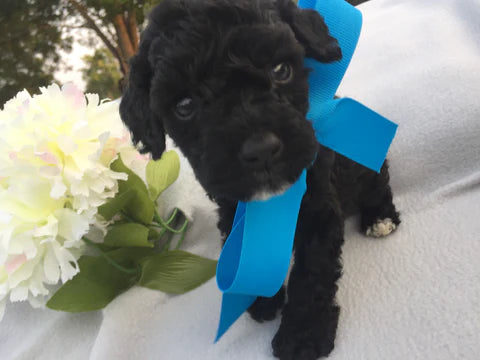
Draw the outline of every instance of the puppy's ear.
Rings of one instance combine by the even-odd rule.
[[[337,40],[330,35],[328,28],[323,18],[317,11],[309,9],[301,9],[296,6],[292,0],[277,0],[277,4],[280,14],[281,19],[285,22],[290,25],[297,39],[305,48],[306,56],[325,63],[341,60],[342,54]]]
[[[153,159],[160,158],[165,149],[165,134],[161,120],[152,113],[150,102],[150,92],[151,80],[153,76],[152,70],[148,58],[148,54],[151,41],[145,36],[142,40],[138,53],[130,60],[130,72],[127,87],[122,97],[120,107],[120,114],[123,121],[130,131],[135,144],[141,143],[140,153],[151,153]]]

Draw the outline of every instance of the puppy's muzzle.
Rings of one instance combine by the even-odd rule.
[[[252,170],[265,170],[273,164],[280,158],[284,147],[282,141],[277,136],[270,132],[265,132],[250,136],[242,145],[240,153],[240,159],[245,166]]]

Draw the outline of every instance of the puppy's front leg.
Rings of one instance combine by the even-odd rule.
[[[272,342],[274,355],[283,360],[312,360],[327,355],[333,350],[339,314],[339,308],[334,301],[337,288],[336,282],[341,275],[341,267],[340,260],[344,221],[336,197],[332,195],[319,206],[318,201],[315,205],[316,211],[309,208],[308,203],[303,205],[300,213],[295,242],[295,263],[291,273],[288,288],[288,303],[284,306],[282,321],[278,331]]]

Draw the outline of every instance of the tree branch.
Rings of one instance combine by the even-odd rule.
[[[129,33],[126,25],[126,21],[123,14],[118,14],[114,17],[113,21],[116,31],[119,45],[124,59],[127,61],[135,54],[135,50],[130,39]]]
[[[89,15],[93,20],[96,24],[100,24],[102,31],[107,34],[110,41],[110,42],[115,43],[116,41],[116,37],[115,32],[111,30],[113,29],[112,23],[108,21],[106,16],[102,16],[99,13],[91,11],[91,9],[87,9],[89,10]]]
[[[128,31],[131,42],[136,53],[138,50],[139,41],[138,28],[136,19],[136,15],[134,11],[129,11],[127,15],[128,27]]]
[[[88,13],[88,8],[84,5],[80,3],[76,0],[67,0],[79,13],[85,20],[88,28],[92,29],[100,38],[109,50],[115,57],[119,61],[122,73],[125,75],[128,73],[128,65],[127,63],[118,50],[106,36]]]

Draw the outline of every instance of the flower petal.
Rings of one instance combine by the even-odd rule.
[[[55,237],[57,235],[58,231],[58,220],[53,215],[49,215],[47,219],[47,224],[41,227],[37,228],[33,231],[33,235],[36,237],[49,236]]]
[[[50,196],[55,199],[59,199],[66,193],[67,189],[67,188],[61,179],[62,178],[58,178],[54,180],[54,185],[52,188],[50,192]]]
[[[64,135],[60,135],[57,139],[58,145],[60,149],[64,154],[69,155],[76,151],[77,147],[77,146],[74,140],[70,136]]]
[[[36,152],[35,155],[45,162],[49,164],[54,164],[54,165],[58,163],[58,159],[57,158],[53,153],[49,152]]]
[[[11,289],[14,289],[22,283],[28,280],[32,275],[40,259],[39,258],[35,258],[28,261],[19,268],[14,272],[10,274],[9,278],[8,283]]]
[[[4,284],[7,280],[8,278],[8,274],[4,267],[0,265],[0,284]]]
[[[24,286],[18,286],[14,288],[13,288],[10,293],[10,300],[11,302],[24,301],[28,299],[28,288]]]
[[[0,224],[7,224],[11,221],[13,217],[12,215],[7,213],[8,212],[0,211]]]
[[[9,274],[13,273],[27,261],[27,257],[23,254],[19,255],[16,255],[10,258],[5,264],[5,271]]]
[[[59,263],[61,271],[61,279],[62,283],[64,283],[72,278],[79,272],[78,264],[75,258],[70,251],[62,247],[55,247],[54,249],[55,255]]]
[[[57,210],[54,215],[58,218],[58,234],[65,239],[72,240],[80,240],[82,236],[86,234],[89,228],[90,219],[87,219],[81,215],[68,208]]]
[[[46,278],[52,283],[55,284],[57,283],[60,277],[60,267],[54,252],[51,246],[49,246],[46,252],[44,259],[44,270]]]

